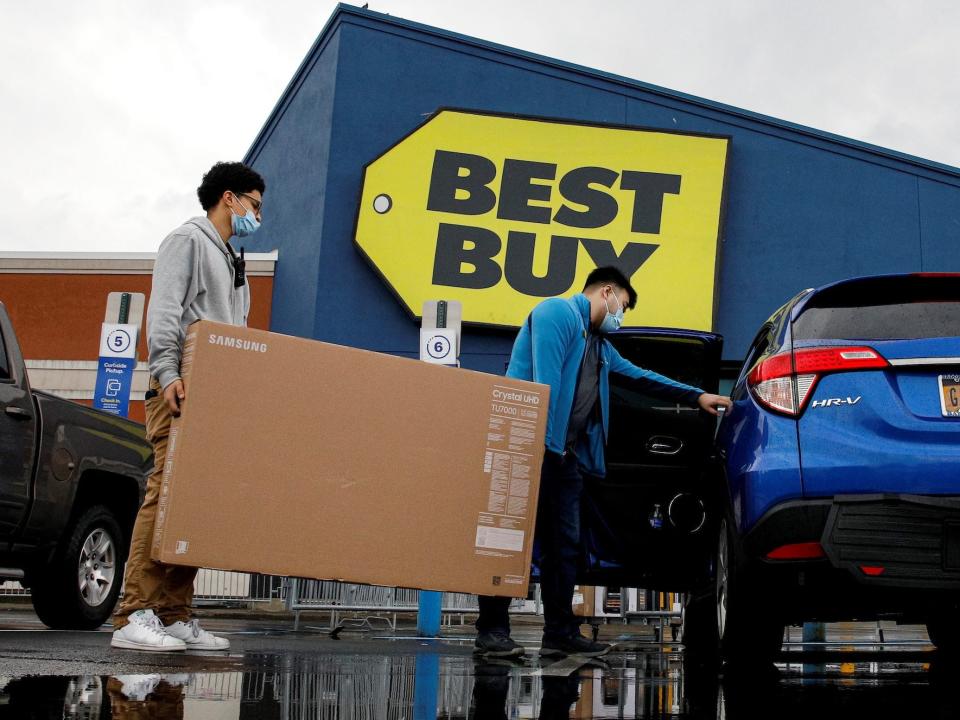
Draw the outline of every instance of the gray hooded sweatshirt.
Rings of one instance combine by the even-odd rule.
[[[150,373],[164,389],[180,376],[181,355],[187,327],[194,322],[203,319],[245,327],[250,306],[249,282],[238,288],[234,288],[234,271],[231,254],[214,225],[205,216],[190,219],[166,237],[159,248],[153,272],[152,288],[147,314],[147,335]]]

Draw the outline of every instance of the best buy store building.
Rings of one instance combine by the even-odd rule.
[[[340,5],[317,40],[245,157],[267,180],[264,224],[246,248],[262,252],[278,250],[270,326],[274,331],[416,357],[420,310],[425,300],[461,300],[465,324],[461,360],[464,367],[502,374],[516,330],[529,310],[544,297],[577,293],[593,266],[615,262],[632,277],[640,299],[627,324],[710,329],[725,336],[725,360],[740,360],[760,323],[798,290],[850,276],[896,272],[960,270],[960,170],[653,86],[357,8]]]

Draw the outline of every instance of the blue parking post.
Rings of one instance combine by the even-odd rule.
[[[802,641],[805,643],[820,643],[824,642],[826,637],[825,628],[825,624],[821,622],[805,622],[802,627]]]
[[[802,627],[802,641],[805,643],[815,643],[813,644],[804,644],[803,647],[804,652],[810,652],[822,649],[819,645],[824,642],[826,638],[826,631],[825,624],[821,622],[805,622]],[[802,680],[800,684],[811,684],[819,681],[809,678],[809,677],[825,670],[826,666],[821,663],[803,663],[802,668],[803,674],[808,677]]]
[[[415,675],[413,720],[436,720],[437,715],[439,680],[439,655],[433,652],[417,654],[415,661]]]
[[[459,301],[424,301],[422,316],[420,339],[420,360],[436,364],[459,367],[460,318],[463,312]],[[418,636],[434,638],[440,634],[442,592],[421,590],[419,594],[417,628]]]
[[[442,593],[435,591],[420,591],[418,608],[417,625],[418,635],[422,637],[438,637],[441,621],[441,605]]]

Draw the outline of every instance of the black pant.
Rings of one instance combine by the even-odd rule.
[[[514,714],[515,708],[507,706],[511,675],[519,679],[519,674],[504,666],[488,664],[484,661],[475,663],[474,672],[473,707],[468,717],[474,720],[506,720],[508,708]],[[566,676],[542,676],[542,692],[539,720],[567,720],[573,705],[579,698],[580,677],[576,672]]]
[[[541,551],[540,582],[544,613],[544,635],[553,638],[564,638],[579,633],[580,622],[572,612],[572,603],[580,538],[580,503],[583,481],[575,456],[571,453],[561,456],[548,451],[543,462],[539,495],[536,532]],[[503,631],[509,632],[509,614],[510,598],[479,596],[479,615],[476,625],[479,632]]]

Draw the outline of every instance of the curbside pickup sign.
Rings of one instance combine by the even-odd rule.
[[[137,325],[131,324],[103,323],[102,327],[98,367],[93,403],[93,407],[127,418],[134,370],[137,363],[136,357],[138,333]]]
[[[668,326],[712,330],[718,244],[729,137],[450,110],[440,111],[366,167],[355,235],[356,245],[414,318],[428,298],[445,297],[463,303],[463,322],[492,326],[518,327],[541,299],[578,293],[590,271],[600,265],[617,265],[631,278],[639,294],[638,307],[627,316],[630,325]]]

